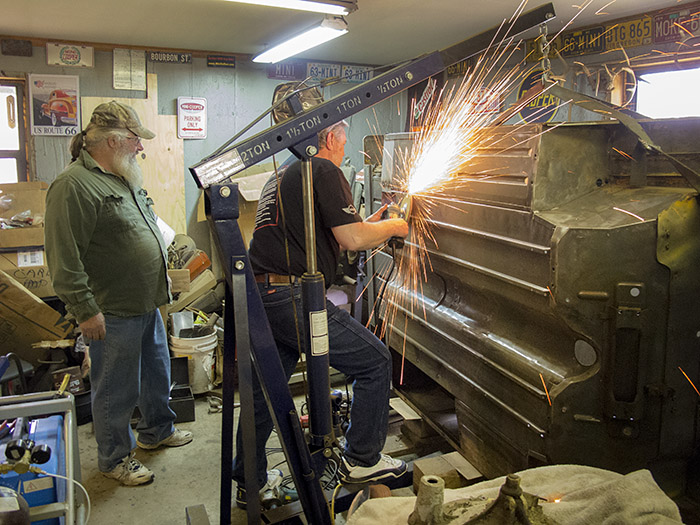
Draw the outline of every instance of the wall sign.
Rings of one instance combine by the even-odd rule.
[[[306,62],[294,61],[286,61],[267,65],[267,78],[279,80],[303,80],[306,78],[307,68]]]
[[[113,88],[128,90],[145,91],[147,87],[146,76],[146,69],[145,52],[142,50],[133,50],[129,49],[115,48],[113,51]]]
[[[36,135],[43,135],[66,136],[75,135],[80,130],[79,81],[79,76],[49,75],[38,75],[30,74],[29,78],[31,123],[31,134]]]
[[[490,114],[494,115],[500,113],[501,111],[503,101],[502,98],[502,93],[498,90],[493,90],[482,86],[480,89],[478,94],[471,100],[474,106],[473,110],[475,114]]]
[[[684,9],[670,8],[659,10],[633,18],[621,19],[606,23],[604,27],[592,27],[565,32],[550,42],[550,59],[557,51],[564,57],[569,57],[648,45],[657,44],[679,43],[692,36],[700,36],[700,3],[684,6]],[[542,59],[537,49],[537,39],[527,40],[526,52],[528,61],[533,63]]]
[[[478,61],[478,57],[471,57],[447,67],[447,74],[448,78],[459,77],[465,76],[468,72],[474,70]]]
[[[652,18],[649,16],[642,17],[611,25],[606,26],[605,41],[605,47],[609,50],[613,49],[634,47],[642,45],[648,45],[652,43]]]
[[[0,48],[3,55],[31,57],[33,53],[33,48],[30,40],[24,40],[8,38],[4,38],[0,40]]]
[[[554,117],[558,108],[559,102],[558,98],[545,91],[528,103],[519,113],[523,121],[527,123],[541,123],[550,122]],[[534,70],[525,77],[518,90],[517,98],[518,100],[530,89],[536,84],[541,83],[543,70]]]
[[[163,51],[147,51],[147,58],[149,62],[166,63],[171,63],[186,64],[192,62],[192,53],[165,52]]]
[[[307,76],[314,80],[318,81],[335,77],[340,77],[342,73],[342,66],[339,64],[310,62],[307,65]]]
[[[373,78],[373,70],[374,68],[366,66],[348,65],[342,65],[342,75],[345,81],[351,83],[361,83]]]
[[[693,10],[689,9],[662,14],[654,16],[653,25],[653,39],[654,43],[665,43],[680,42],[691,36],[697,36],[700,28],[700,13],[697,8]]]
[[[177,129],[178,138],[185,139],[203,139],[207,137],[207,102],[206,98],[184,97],[178,97],[178,131]]]
[[[603,52],[605,49],[604,27],[598,26],[577,31],[566,33],[561,36],[561,43],[560,52],[563,57],[570,57]]]
[[[236,68],[236,57],[231,55],[207,55],[207,67],[219,67]]]
[[[46,50],[47,64],[66,67],[88,67],[92,68],[94,65],[94,52],[93,47],[68,44],[54,43],[46,43]]]
[[[413,118],[416,121],[420,119],[423,114],[423,112],[430,102],[431,101],[436,90],[437,82],[434,78],[429,78],[426,85],[424,90],[420,98],[416,104],[415,103]]]

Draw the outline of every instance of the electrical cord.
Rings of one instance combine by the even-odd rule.
[[[339,463],[332,458],[329,458],[327,462],[322,475],[321,478],[325,477],[329,478],[323,484],[323,489],[326,490],[331,488],[339,483],[338,473],[339,475]]]
[[[91,503],[89,495],[85,487],[81,483],[76,480],[57,474],[50,473],[40,469],[37,469],[38,473],[48,476],[70,481],[76,484],[83,492],[86,498],[87,509],[86,514],[86,518],[84,524],[86,525],[88,524],[91,512]]]
[[[391,279],[393,274],[396,267],[396,249],[395,245],[390,245],[392,253],[391,254],[391,263],[390,268],[385,279],[381,286],[377,299],[374,304],[372,309],[372,313],[370,319],[373,317],[377,322],[379,319],[379,314],[381,310],[381,303],[383,302],[386,289]],[[387,242],[384,246],[389,245]]]
[[[335,525],[335,513],[334,508],[335,500],[339,491],[342,486],[340,483],[335,487],[331,500],[331,520],[333,525]]]

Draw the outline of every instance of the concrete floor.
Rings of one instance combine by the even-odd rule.
[[[173,525],[186,523],[185,507],[204,504],[211,524],[215,525],[219,523],[221,413],[208,413],[209,405],[206,394],[195,397],[195,422],[177,424],[177,427],[194,432],[194,441],[186,446],[148,451],[136,448],[136,457],[155,472],[155,481],[149,485],[134,487],[121,486],[117,481],[103,477],[97,468],[96,445],[91,423],[78,427],[82,480],[90,496],[92,507],[90,525]],[[390,431],[384,451],[392,455],[404,457],[411,450],[400,434],[400,417],[393,413]],[[246,513],[234,506],[232,513],[232,524],[247,524]],[[267,457],[270,467],[284,460],[284,455],[280,452]],[[274,432],[268,443],[268,448],[277,447],[278,441]],[[304,402],[303,396],[297,396],[294,400],[299,410]],[[340,525],[345,522],[339,515],[336,523]],[[286,464],[281,469],[287,474]]]
[[[106,478],[99,472],[97,465],[97,448],[91,423],[78,426],[82,478],[91,500],[92,508],[89,524],[98,525],[169,525],[186,523],[185,507],[201,504],[205,505],[212,524],[219,524],[219,486],[221,413],[209,414],[206,396],[198,396],[195,401],[195,422],[181,423],[177,427],[194,432],[193,443],[177,448],[164,448],[153,451],[136,449],[136,458],[155,472],[155,480],[149,485],[130,487],[122,486],[118,481]]]

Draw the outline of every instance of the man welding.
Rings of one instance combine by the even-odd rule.
[[[307,271],[306,263],[301,161],[295,161],[281,175],[273,175],[263,188],[257,211],[254,233],[249,252],[249,256],[284,369],[288,380],[296,367],[304,337],[300,276]],[[326,301],[328,324],[330,366],[353,378],[353,398],[350,413],[350,425],[346,433],[346,443],[339,471],[340,480],[345,483],[365,483],[400,477],[406,470],[406,464],[381,453],[387,435],[391,369],[390,352],[378,338],[345,311]],[[323,273],[327,289],[335,276],[340,250],[367,250],[378,246],[392,237],[405,238],[408,233],[408,224],[402,218],[380,219],[384,208],[363,221],[355,209],[350,188],[339,166],[344,156],[347,123],[343,121],[319,132],[319,152],[312,160],[316,245],[318,269]],[[274,425],[257,379],[254,373],[255,417],[257,472],[261,496],[281,483],[282,472],[278,470],[267,471],[265,446]],[[236,501],[238,506],[244,508],[246,503],[242,435],[239,425],[232,478],[238,483]]]

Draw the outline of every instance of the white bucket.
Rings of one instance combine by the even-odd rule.
[[[207,392],[213,388],[215,359],[214,354],[218,344],[217,335],[215,331],[207,336],[187,338],[170,337],[170,349],[174,356],[186,356],[188,359],[188,367],[190,383],[193,393],[197,394]]]

